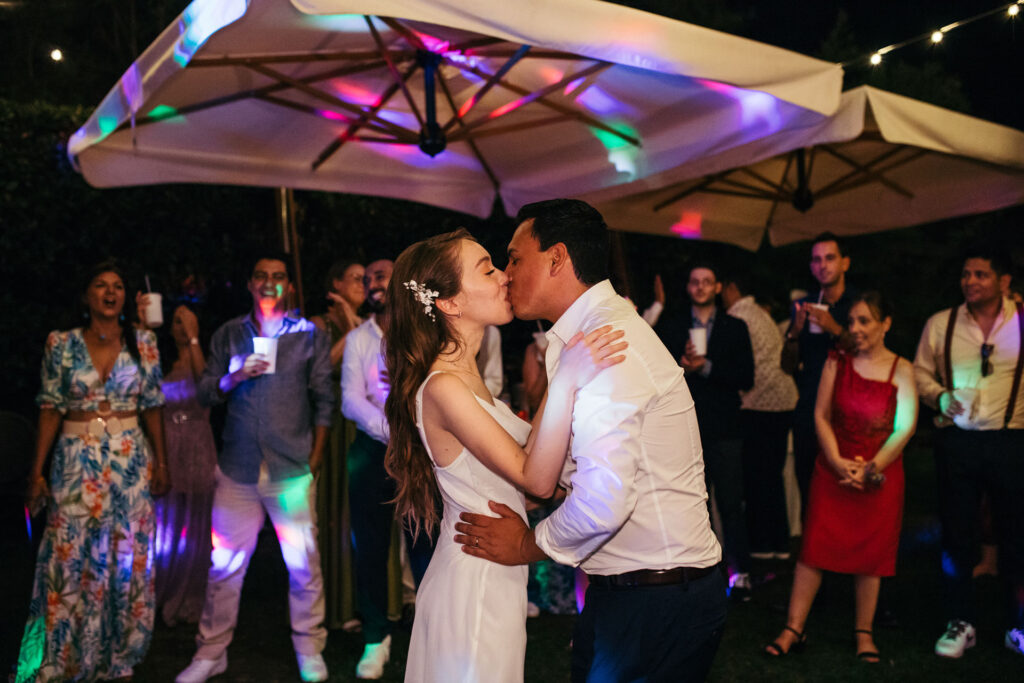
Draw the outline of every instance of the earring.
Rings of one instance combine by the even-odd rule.
[[[461,319],[462,318],[462,314],[461,310],[460,310],[457,316],[457,318]]]
[[[125,320],[125,314],[122,312],[119,317],[119,321],[123,323]]]

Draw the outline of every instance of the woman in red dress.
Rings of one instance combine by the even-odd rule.
[[[866,292],[854,298],[849,315],[849,331],[855,348],[850,353],[832,352],[824,368],[818,389],[815,416],[820,449],[811,483],[801,557],[796,566],[786,625],[776,639],[764,648],[769,655],[781,656],[805,643],[804,626],[825,570],[855,575],[855,633],[857,658],[874,664],[881,659],[870,632],[882,577],[894,575],[903,508],[904,480],[901,453],[914,431],[917,414],[917,400],[912,364],[886,348],[883,340],[892,320],[878,292]]]

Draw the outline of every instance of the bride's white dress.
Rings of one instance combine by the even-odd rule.
[[[465,554],[453,539],[460,513],[465,511],[495,516],[488,506],[489,499],[503,503],[526,519],[524,497],[513,485],[489,469],[465,449],[446,467],[433,466],[444,505],[435,551],[417,593],[415,617],[404,679],[408,683],[519,683],[523,682],[526,641],[527,566],[508,567]],[[531,425],[519,418],[502,402],[488,403],[478,398],[485,410],[521,445],[525,444]],[[421,438],[433,462],[422,425],[422,397],[424,388],[435,373],[431,373],[418,390],[416,400],[416,420]]]

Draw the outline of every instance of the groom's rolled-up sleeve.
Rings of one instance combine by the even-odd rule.
[[[637,498],[635,480],[643,453],[641,437],[644,409],[653,396],[650,383],[636,381],[637,373],[646,374],[640,364],[630,363],[627,351],[627,361],[604,371],[578,392],[573,412],[571,454],[576,466],[569,478],[570,492],[561,506],[538,525],[535,531],[535,543],[553,560],[565,565],[578,566],[617,533],[633,512]]]

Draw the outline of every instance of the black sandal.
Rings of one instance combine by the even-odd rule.
[[[801,652],[805,646],[808,637],[803,633],[799,632],[786,624],[782,630],[789,631],[798,637],[791,645],[788,650],[783,650],[780,644],[775,640],[764,646],[764,651],[767,656],[780,657],[785,656],[791,653],[795,654]]]
[[[865,650],[857,652],[856,657],[865,663],[874,664],[880,663],[880,653],[875,650]],[[873,631],[865,629],[855,629],[853,633],[858,634],[858,633],[873,636]]]

